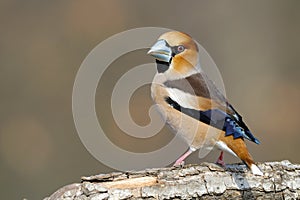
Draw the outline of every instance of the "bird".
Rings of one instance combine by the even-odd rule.
[[[151,96],[158,108],[159,112],[173,132],[177,133],[188,143],[189,149],[173,164],[176,166],[184,164],[184,160],[192,153],[202,148],[210,149],[217,147],[221,152],[216,163],[225,167],[225,163],[223,159],[223,152],[226,152],[241,159],[244,164],[249,168],[254,175],[263,175],[263,173],[255,163],[246,146],[245,139],[249,140],[257,144],[261,143],[251,132],[240,115],[217,88],[212,80],[210,80],[201,67],[199,61],[199,49],[195,40],[189,35],[183,32],[177,31],[170,31],[162,34],[150,49],[147,54],[155,57],[156,67],[156,71],[151,87]]]

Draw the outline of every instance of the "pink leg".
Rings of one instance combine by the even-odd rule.
[[[182,155],[179,159],[177,159],[173,166],[175,166],[184,165],[184,161],[190,154],[194,152],[194,150],[190,149]]]
[[[221,151],[220,155],[217,161],[216,160],[216,164],[218,164],[222,166],[223,167],[225,167],[226,166],[224,161],[223,158],[223,151]]]

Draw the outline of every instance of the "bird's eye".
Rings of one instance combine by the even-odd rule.
[[[178,45],[180,46],[177,46],[177,50],[179,53],[184,51],[185,49],[186,48],[182,45]]]

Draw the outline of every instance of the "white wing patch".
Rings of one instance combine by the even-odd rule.
[[[177,102],[180,106],[191,109],[195,109],[198,110],[199,104],[198,106],[198,101],[197,96],[195,96],[191,94],[185,92],[176,88],[166,88],[167,92],[169,93],[169,97],[173,100]]]

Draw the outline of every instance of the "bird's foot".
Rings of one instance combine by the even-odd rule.
[[[173,166],[176,167],[180,167],[184,166],[185,162],[184,160],[178,159],[174,164]]]
[[[220,156],[219,155],[217,162],[216,160],[216,164],[217,164],[223,167],[224,168],[226,168],[226,165],[223,159],[223,151],[221,151]]]
[[[216,162],[216,164],[222,166],[224,168],[226,168],[226,165],[224,161],[223,160],[219,160],[219,158]]]
[[[179,159],[177,159],[173,166],[184,166],[184,161],[189,155],[195,151],[193,148],[189,148],[189,150],[184,153]]]

